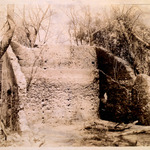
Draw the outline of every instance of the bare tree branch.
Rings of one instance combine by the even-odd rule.
[[[29,47],[34,47],[36,41],[39,40],[39,42],[46,42],[48,40],[49,36],[48,34],[50,29],[51,20],[51,16],[54,14],[52,8],[51,10],[50,5],[46,6],[46,8],[43,8],[39,5],[35,6],[37,7],[29,7],[29,8],[24,6],[23,8],[22,17],[22,23],[20,24],[20,28],[17,28],[16,31],[15,38],[16,36],[16,41],[20,42],[19,43]],[[42,41],[40,35],[42,33],[39,31],[44,31],[44,36]],[[28,8],[28,10],[26,9]],[[20,32],[21,30],[21,34]]]

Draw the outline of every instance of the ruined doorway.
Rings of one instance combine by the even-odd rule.
[[[99,96],[100,100],[99,109],[99,117],[104,120],[107,120],[117,122],[121,122],[128,123],[133,121],[137,119],[133,113],[133,111],[134,107],[132,103],[132,87],[134,83],[135,75],[133,70],[127,62],[122,59],[118,57],[113,55],[110,51],[101,47],[97,48],[96,47],[97,61],[97,67],[99,70],[99,75],[100,83],[99,81],[100,92]]]

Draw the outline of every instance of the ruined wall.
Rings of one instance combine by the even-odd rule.
[[[141,75],[138,75],[135,81],[133,88],[133,100],[135,108],[134,113],[138,116],[137,118],[139,122],[139,124],[146,125],[150,125],[150,77],[148,75],[144,74],[139,74]]]
[[[97,48],[96,49],[98,62],[98,66],[100,75],[100,97],[101,101],[100,108],[100,114],[102,119],[111,120],[111,121],[120,122],[124,122],[128,123],[128,122],[136,120],[136,115],[134,115],[133,110],[135,106],[134,105],[132,101],[132,88],[134,84],[136,77],[133,70],[127,62],[120,58],[116,56],[115,56],[109,51],[101,47]]]
[[[123,122],[127,123],[132,122],[138,119],[138,123],[144,125],[150,125],[150,102],[149,98],[150,94],[150,78],[148,75],[144,74],[140,74],[136,76],[134,71],[131,66],[128,62],[116,56],[109,51],[101,47],[97,47],[96,50],[97,55],[98,65],[100,80],[100,115],[101,119],[109,120],[117,122]]]
[[[7,51],[2,58],[3,61],[2,66],[2,87],[1,96],[0,111],[1,119],[3,120],[6,127],[10,127],[11,130],[22,131],[24,131],[28,129],[26,118],[24,111],[24,106],[23,101],[25,100],[26,96],[26,82],[24,76],[21,71],[19,66],[18,61],[12,50],[10,46]]]
[[[29,130],[28,125],[31,128],[38,126],[57,123],[63,124],[64,123],[74,123],[99,118],[99,112],[101,118],[118,122],[131,122],[138,119],[140,123],[147,125],[149,122],[149,116],[148,118],[149,111],[143,113],[143,109],[150,104],[144,99],[142,94],[144,90],[145,82],[143,85],[142,79],[136,78],[133,70],[127,62],[115,56],[109,51],[103,48],[97,48],[85,46],[74,47],[72,46],[49,46],[45,45],[39,48],[30,49],[22,46],[15,42],[11,42],[11,46],[14,52],[9,48],[7,53],[3,56],[2,77],[2,88],[1,115],[6,125],[14,130]],[[135,86],[137,88],[138,94],[134,91]],[[139,94],[141,94],[139,102],[137,99]],[[145,114],[147,118],[144,120],[143,118]],[[145,84],[149,86],[149,81]],[[142,109],[140,106],[144,103]],[[148,96],[148,92],[144,91]]]
[[[25,75],[28,85],[28,89],[26,102],[25,109],[30,127],[34,124],[49,123],[47,124],[56,123],[71,123],[93,119],[98,118],[99,100],[99,84],[97,80],[98,78],[97,61],[96,54],[94,48],[86,46],[77,47],[63,46],[65,45],[55,46],[44,46],[39,48],[31,49],[21,46],[13,41],[11,45],[18,59],[21,66],[21,69]],[[28,55],[33,56],[28,58]]]

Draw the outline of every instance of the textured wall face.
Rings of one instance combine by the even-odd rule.
[[[133,88],[133,100],[135,108],[135,109],[134,113],[136,114],[140,124],[145,125],[150,125],[150,77],[148,75],[144,74],[139,74],[141,75],[138,75],[135,81]]]
[[[32,49],[33,53],[37,56],[32,60],[32,65],[27,66],[25,62],[29,59],[31,59],[18,54],[19,58],[20,58],[19,63],[21,64],[21,68],[24,73],[26,77],[27,81],[29,81],[32,74],[32,81],[29,87],[27,95],[27,102],[25,108],[30,126],[35,123],[41,122],[50,123],[58,122],[62,123],[80,121],[90,120],[98,117],[99,101],[99,83],[95,79],[99,78],[97,70],[96,54],[94,48],[81,46],[83,47],[58,46],[46,46],[39,49]],[[39,51],[43,49],[43,51]]]
[[[93,83],[96,76],[95,74],[96,68],[96,57],[91,56],[88,48],[77,48],[63,47],[65,48],[59,47],[50,47],[45,51],[43,53],[43,65],[39,66],[34,76],[30,87],[28,93],[28,98],[29,102],[27,107],[29,120],[33,120],[34,124],[38,121],[45,123],[52,123],[56,122],[65,123],[72,123],[76,121],[81,121],[90,120],[98,117],[99,97],[98,90],[99,88],[98,83]],[[94,50],[90,52],[94,55]],[[33,113],[35,117],[33,119],[32,115]]]
[[[98,114],[97,115],[98,109],[98,104],[96,103],[99,103],[96,84],[95,87],[92,83],[88,84],[74,83],[61,82],[57,83],[51,80],[41,79],[39,79],[39,80],[33,83],[32,84],[30,89],[28,92],[28,104],[26,107],[28,114],[27,116],[30,123],[44,122],[45,123],[58,123],[56,122],[65,123],[72,123],[75,121],[80,121],[91,120],[91,118],[95,118]]]

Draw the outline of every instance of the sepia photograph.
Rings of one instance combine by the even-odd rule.
[[[96,148],[110,148],[123,147],[146,148],[150,146],[150,0],[49,0],[0,0],[0,148],[45,148],[56,148],[65,150],[68,148],[93,150]]]

